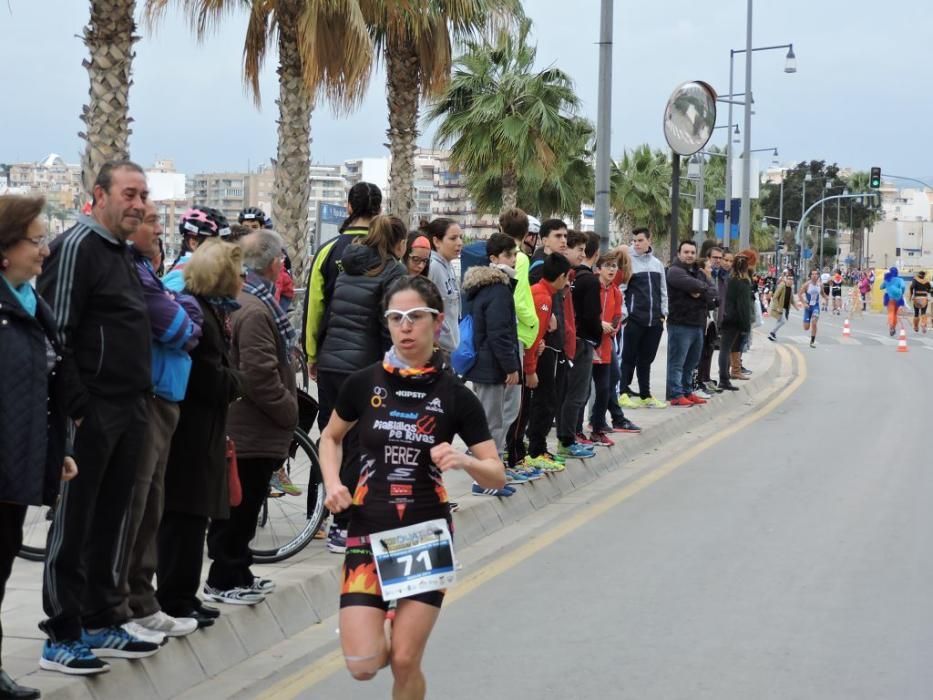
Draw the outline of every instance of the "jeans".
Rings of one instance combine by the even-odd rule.
[[[703,346],[703,328],[699,326],[668,324],[667,373],[667,399],[673,399],[684,396],[692,392],[692,375],[698,364]]]
[[[620,393],[634,394],[630,385],[637,372],[639,387],[639,397],[643,399],[651,398],[650,383],[650,375],[651,365],[655,359],[663,332],[663,325],[643,326],[634,321],[629,321],[625,326],[623,336],[623,345],[621,367],[621,384]]]

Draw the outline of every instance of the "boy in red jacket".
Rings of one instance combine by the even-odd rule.
[[[541,280],[530,287],[539,321],[538,332],[535,341],[525,354],[524,361],[527,387],[532,390],[530,401],[532,408],[527,429],[529,445],[525,466],[552,472],[564,470],[563,463],[552,459],[548,453],[546,439],[551,429],[559,404],[556,375],[553,371],[539,375],[537,371],[538,359],[545,348],[545,335],[550,331],[554,331],[557,325],[553,307],[554,296],[566,286],[571,264],[566,257],[558,253],[552,253],[543,260]]]
[[[622,291],[614,282],[619,268],[617,252],[609,252],[601,255],[596,264],[596,271],[598,275],[602,308],[601,322],[603,333],[601,341],[594,354],[592,375],[595,388],[594,402],[591,410],[590,421],[592,433],[590,439],[595,444],[610,446],[614,444],[607,434],[613,431],[605,421],[611,394],[611,364],[613,349],[613,338],[619,331],[622,321]]]

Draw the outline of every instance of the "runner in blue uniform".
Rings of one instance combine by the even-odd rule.
[[[809,278],[797,293],[803,310],[803,330],[811,332],[810,347],[814,349],[817,332],[821,300],[828,298],[821,283],[819,270],[812,270]]]
[[[443,322],[443,301],[433,283],[423,276],[405,277],[394,283],[385,297],[385,316],[393,344],[382,362],[352,374],[342,386],[329,422],[322,433],[320,452],[328,509],[335,513],[351,509],[341,590],[340,637],[347,668],[357,680],[369,680],[382,668],[391,664],[394,680],[393,699],[419,700],[425,697],[425,680],[420,667],[426,643],[440,611],[444,590],[434,590],[399,598],[393,623],[386,622],[388,603],[384,598],[369,536],[376,534],[373,544],[391,539],[393,530],[432,521],[450,522],[450,510],[442,473],[452,469],[464,470],[484,488],[501,488],[505,485],[504,468],[488,429],[482,404],[448,368],[434,343]],[[344,435],[355,425],[359,428],[361,454],[360,478],[353,494],[341,483],[339,473]],[[458,434],[469,448],[471,456],[457,450],[450,445]]]

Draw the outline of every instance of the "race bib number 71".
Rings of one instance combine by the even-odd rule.
[[[371,534],[369,537],[384,601],[388,601],[430,591],[445,589],[454,583],[456,579],[454,550],[447,522],[441,518],[409,526]]]

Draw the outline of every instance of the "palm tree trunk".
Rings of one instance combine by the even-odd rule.
[[[411,221],[412,211],[414,207],[414,157],[418,132],[417,125],[421,89],[420,63],[414,44],[409,40],[395,38],[387,44],[385,52],[387,76],[387,98],[389,126],[387,133],[391,158],[389,177],[389,212],[398,217],[409,226],[416,222]]]
[[[517,206],[518,186],[517,174],[510,168],[504,171],[502,177],[502,210],[504,211]]]
[[[279,107],[277,156],[276,161],[272,214],[275,228],[285,239],[292,262],[292,274],[295,279],[301,281],[305,278],[306,263],[309,257],[308,234],[308,211],[310,188],[310,168],[311,118],[314,96],[304,83],[297,30],[299,14],[292,3],[279,3],[278,31],[279,64],[277,69],[280,91],[277,103]]]
[[[139,38],[135,33],[137,27],[134,18],[135,0],[92,0],[90,4],[90,21],[83,31],[84,42],[91,57],[83,61],[90,83],[88,104],[83,106],[81,119],[87,127],[78,135],[87,142],[82,159],[82,178],[85,192],[91,194],[98,171],[105,162],[127,158],[129,137],[128,96],[131,84],[132,61],[135,55],[133,45]]]

